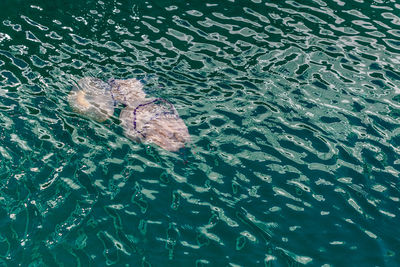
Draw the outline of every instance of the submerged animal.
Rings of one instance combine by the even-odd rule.
[[[111,92],[114,100],[119,103],[129,106],[137,100],[146,98],[146,94],[143,90],[143,83],[138,80],[133,78],[134,79],[127,79],[123,80],[119,79],[111,79],[107,82],[111,87]]]
[[[77,85],[73,87],[68,97],[68,101],[73,111],[81,114],[87,117],[97,121],[102,122],[106,120],[113,115],[114,111],[114,101],[112,97],[111,90],[111,86],[103,81],[99,79],[91,77],[84,77],[78,81]]]
[[[152,142],[166,150],[174,151],[178,150],[184,146],[184,144],[190,140],[190,136],[187,128],[183,120],[179,116],[173,105],[165,99],[159,98],[148,98],[146,99],[139,99],[123,109],[120,115],[121,122],[125,130],[125,134],[131,139],[136,140]]]
[[[143,90],[143,84],[139,81],[135,79],[118,80],[114,79],[110,79],[107,83],[99,79],[91,77],[85,77],[78,81],[78,85],[73,88],[69,96],[69,102],[73,110],[83,115],[100,122],[104,121],[113,114],[116,102],[126,106],[121,112],[120,117],[121,124],[127,137],[135,141],[153,143],[164,149],[171,151],[176,151],[184,147],[186,143],[190,141],[190,136],[186,125],[179,115],[172,103],[162,98],[149,98]]]

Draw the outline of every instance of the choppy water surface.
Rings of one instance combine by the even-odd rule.
[[[42,1],[2,0],[0,7],[0,154],[0,260],[3,265],[66,266],[142,265],[163,266],[279,266],[308,264],[315,266],[391,266],[400,264],[400,181],[400,5],[392,1],[321,1],[267,1],[263,0],[185,1]],[[67,96],[72,84],[84,76],[146,79],[146,93],[172,101],[187,124],[194,142],[182,153],[172,153],[133,142],[125,137],[118,119],[119,110],[104,124],[76,115],[68,106]]]

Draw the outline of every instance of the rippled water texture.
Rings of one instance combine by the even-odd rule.
[[[307,264],[314,266],[393,266],[400,264],[400,181],[400,4],[388,0],[308,1],[223,0],[219,1],[120,1],[2,0],[0,6],[0,154],[0,261],[2,265],[63,266],[142,266],[289,266]],[[85,75],[104,80],[138,78],[147,83],[144,88],[151,97],[162,97],[173,103],[189,129],[193,143],[183,151],[175,153],[133,142],[124,135],[119,119],[121,107],[116,108],[113,116],[102,124],[72,111],[68,104],[68,94],[74,84]]]

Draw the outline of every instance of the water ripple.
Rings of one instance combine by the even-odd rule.
[[[260,0],[228,0],[217,3],[156,1],[138,2],[120,1],[54,2],[38,1],[18,1],[18,10],[12,0],[5,0],[0,27],[0,203],[0,262],[6,265],[163,265],[167,264],[190,265],[332,265],[393,266],[399,264],[399,201],[400,153],[399,149],[400,77],[399,6],[393,1],[331,1],[289,1],[273,3]],[[173,154],[148,145],[134,143],[125,137],[118,118],[120,106],[108,121],[100,123],[81,117],[68,107],[67,96],[72,86],[83,76],[94,76],[104,80],[134,78],[143,79],[147,94],[166,98],[173,103],[189,128],[193,143],[183,151]]]

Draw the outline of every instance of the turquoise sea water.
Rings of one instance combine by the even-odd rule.
[[[0,9],[0,266],[301,266],[400,266],[400,4],[389,0],[307,1],[224,0],[216,1],[123,0],[119,1],[1,0]],[[147,93],[171,101],[187,124],[193,141],[184,151],[173,153],[133,142],[125,137],[118,120],[119,108],[112,119],[98,123],[74,113],[68,106],[67,96],[72,84],[84,76],[144,79]]]

